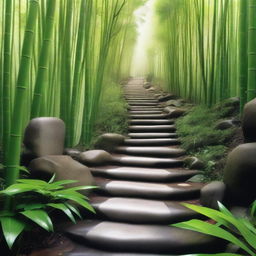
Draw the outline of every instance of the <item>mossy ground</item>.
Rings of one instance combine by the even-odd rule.
[[[126,134],[128,127],[127,108],[127,104],[123,96],[123,90],[121,85],[116,83],[110,83],[104,91],[102,95],[101,102],[99,107],[98,114],[93,134],[93,137],[90,146],[92,148],[98,136],[107,133],[111,133]]]
[[[227,155],[230,150],[230,144],[238,128],[232,128],[225,130],[219,130],[215,129],[216,125],[220,120],[237,117],[237,111],[231,111],[231,107],[223,105],[224,106],[214,106],[212,109],[205,106],[198,106],[190,107],[187,115],[177,120],[176,124],[177,128],[177,132],[181,139],[182,147],[187,150],[188,154],[199,158],[205,163],[205,167],[203,169],[204,181],[217,180],[221,180],[223,176],[223,171],[225,164]]]

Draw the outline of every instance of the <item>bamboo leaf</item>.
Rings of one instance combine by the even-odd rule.
[[[44,229],[48,231],[53,231],[53,226],[52,222],[50,218],[46,212],[42,210],[27,210],[20,213],[23,215],[40,226]]]
[[[200,232],[205,234],[214,236],[228,241],[238,246],[244,250],[251,255],[254,255],[253,251],[244,243],[237,238],[229,232],[219,227],[200,220],[192,220],[190,221],[184,222],[172,225],[172,226],[191,230]]]
[[[0,217],[0,220],[4,237],[7,243],[9,248],[11,249],[18,236],[20,235],[25,228],[26,226],[26,224],[20,220],[19,220],[14,217]]]
[[[61,203],[48,203],[50,204],[46,204],[49,206],[62,211],[68,216],[73,223],[76,223],[76,221],[71,211],[70,210],[65,204]]]

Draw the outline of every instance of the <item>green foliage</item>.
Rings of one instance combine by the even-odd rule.
[[[217,112],[213,108],[208,108],[205,106],[199,106],[191,108],[187,115],[177,120],[176,125],[178,134],[181,138],[182,147],[190,154],[196,156],[200,159],[205,163],[204,173],[206,181],[207,180],[221,179],[221,174],[214,171],[219,168],[217,162],[226,157],[228,148],[225,144],[229,141],[234,133],[234,129],[220,130],[215,129],[215,126],[222,116],[226,114],[226,112],[230,110],[229,106],[220,108]]]
[[[194,151],[206,146],[221,145],[225,143],[229,139],[232,134],[232,129],[224,130],[220,130],[214,129],[219,118],[220,112],[215,113],[210,109],[204,106],[199,106],[193,108],[186,116],[177,120],[176,124],[178,133],[181,137],[182,145],[186,150],[190,151]]]
[[[149,60],[152,64],[149,68],[148,73],[153,73],[155,78],[172,93],[174,93],[184,98],[192,100],[198,103],[203,103],[210,106],[224,99],[240,94],[242,83],[239,78],[247,74],[246,59],[246,34],[238,34],[239,23],[246,20],[247,16],[245,12],[240,12],[240,2],[246,2],[247,6],[249,1],[240,0],[236,1],[232,0],[219,1],[209,0],[155,0],[155,6],[154,29],[154,43],[150,45],[152,49],[148,55]],[[239,61],[245,64],[240,74],[238,71]],[[239,47],[240,35],[243,41],[242,52]],[[246,89],[247,84],[243,82],[243,93],[249,93]],[[252,29],[252,42],[255,33]],[[243,31],[249,28],[243,25]],[[253,53],[251,50],[253,62],[255,60]],[[249,72],[254,75],[254,68]],[[242,58],[239,59],[240,50]],[[251,19],[253,24],[255,19]],[[254,16],[253,8],[251,9]]]
[[[81,218],[80,211],[71,203],[74,203],[92,212],[95,212],[91,205],[87,202],[88,198],[79,192],[81,190],[86,190],[96,188],[95,186],[78,186],[69,188],[65,188],[65,185],[78,182],[74,180],[63,180],[54,182],[55,174],[48,183],[42,180],[26,179],[21,179],[17,180],[17,183],[11,185],[0,192],[0,200],[4,201],[6,198],[11,197],[15,203],[13,206],[12,210],[5,211],[5,210],[0,211],[0,220],[4,237],[10,249],[14,246],[13,245],[18,237],[25,229],[29,229],[35,224],[48,231],[53,231],[53,224],[49,213],[53,210],[61,210],[72,222],[76,223],[75,215]]]
[[[109,83],[103,92],[102,98],[100,104],[98,112],[98,118],[97,118],[93,136],[93,138],[90,148],[93,144],[98,136],[104,133],[114,133],[123,134],[127,133],[128,124],[127,119],[127,104],[123,96],[123,93],[121,85],[116,83]]]
[[[214,236],[225,240],[239,247],[249,255],[255,256],[256,252],[256,215],[255,217],[256,200],[252,205],[249,218],[243,217],[244,218],[234,216],[225,206],[218,202],[219,210],[215,210],[210,208],[194,205],[183,203],[184,206],[201,214],[215,221],[217,224],[211,224],[207,222],[200,220],[192,220],[175,224],[173,226],[187,229],[200,232],[205,234]],[[199,255],[206,255],[204,254],[196,254]],[[232,254],[235,255],[242,255],[240,254]]]

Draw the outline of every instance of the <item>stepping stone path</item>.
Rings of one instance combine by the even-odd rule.
[[[169,226],[170,224],[199,217],[198,214],[182,206],[179,202],[199,203],[200,190],[204,184],[185,182],[199,171],[184,169],[183,164],[185,153],[179,146],[179,140],[175,132],[175,120],[168,118],[153,92],[143,87],[144,79],[132,79],[125,87],[125,96],[129,106],[130,123],[128,136],[123,145],[117,147],[112,155],[113,159],[112,165],[90,167],[99,187],[91,197],[91,201],[96,210],[97,214],[67,228],[66,233],[76,245],[75,251],[64,254],[68,256],[99,256],[152,255],[175,255],[205,252],[215,252],[221,249],[218,240],[202,234]]]

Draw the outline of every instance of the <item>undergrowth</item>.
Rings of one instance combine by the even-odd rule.
[[[222,172],[229,147],[227,146],[231,139],[235,131],[235,128],[224,130],[219,130],[215,129],[217,122],[223,118],[226,114],[228,110],[224,107],[216,111],[205,106],[197,106],[192,108],[191,108],[187,115],[177,120],[176,124],[177,128],[177,132],[181,139],[182,146],[189,154],[197,157],[205,163],[205,167],[203,168],[204,180],[205,181],[215,180],[222,179]]]
[[[127,104],[123,96],[123,90],[121,85],[116,83],[110,83],[107,87],[103,92],[98,112],[97,120],[95,125],[95,129],[94,129],[92,141],[89,148],[92,148],[98,136],[107,133],[111,133],[126,134],[128,129],[127,112]]]

